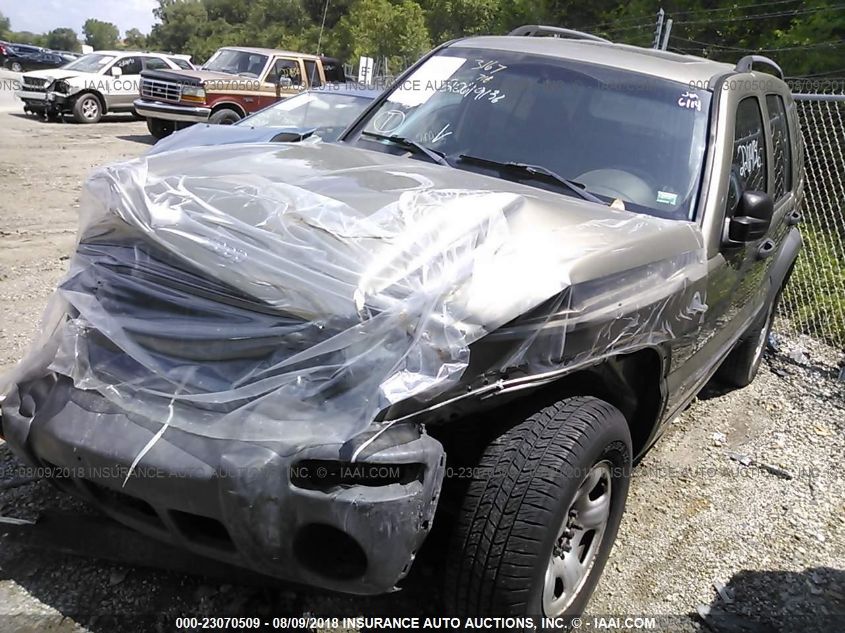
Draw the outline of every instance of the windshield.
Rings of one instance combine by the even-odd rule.
[[[278,127],[317,128],[317,134],[325,140],[334,141],[339,135],[364,109],[371,99],[363,96],[310,91],[290,98],[270,106],[242,120],[238,124],[254,127]]]
[[[100,72],[104,67],[115,59],[115,56],[92,53],[83,56],[64,67],[65,69],[83,72],[89,72],[93,73]]]
[[[619,199],[628,210],[687,220],[693,213],[703,161],[711,93],[703,90],[691,90],[687,85],[612,68],[551,57],[494,50],[451,47],[427,60],[389,94],[386,101],[369,117],[358,143],[384,151],[401,152],[401,145],[366,133],[411,139],[446,157],[455,166],[513,179],[572,195],[560,182],[538,182],[523,170],[497,171],[493,163],[520,163],[542,167],[609,202]]]
[[[267,62],[268,58],[266,55],[242,51],[227,49],[221,49],[216,52],[206,63],[202,68],[206,70],[240,75],[253,78],[258,78],[262,72]]]

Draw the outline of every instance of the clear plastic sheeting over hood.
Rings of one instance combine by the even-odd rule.
[[[600,328],[581,358],[671,338],[677,325],[701,318],[707,301],[694,287],[705,273],[701,237],[696,225],[638,215],[488,177],[403,158],[337,146],[273,145],[188,149],[111,166],[95,172],[86,185],[78,244],[67,275],[53,296],[33,352],[8,377],[4,391],[24,379],[51,371],[70,378],[77,388],[95,391],[127,412],[207,437],[261,441],[285,437],[301,444],[348,440],[368,427],[383,408],[412,397],[429,402],[458,384],[470,361],[471,347],[494,331],[551,301],[576,323],[600,312],[619,327]],[[537,317],[507,362],[514,366],[531,364],[532,341],[553,314]],[[566,326],[552,350],[546,342],[536,372],[566,363]],[[649,304],[647,319],[630,318],[641,305]]]

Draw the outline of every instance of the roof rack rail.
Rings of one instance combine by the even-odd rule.
[[[781,79],[784,79],[784,74],[780,66],[770,58],[760,55],[748,55],[741,58],[736,64],[735,69],[738,72],[751,72],[753,69],[753,64],[757,63],[765,65],[776,71],[777,76]]]
[[[523,25],[511,31],[508,36],[524,36],[533,37],[549,35],[570,39],[594,41],[609,43],[610,41],[604,38],[577,30],[551,26],[537,25]]]

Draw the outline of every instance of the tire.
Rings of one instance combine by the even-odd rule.
[[[223,108],[211,114],[207,123],[221,125],[230,125],[239,121],[242,117],[236,112],[228,108]]]
[[[735,347],[725,359],[716,374],[717,381],[726,386],[736,388],[742,388],[751,384],[758,373],[762,360],[780,297],[780,291],[762,314],[742,337]]]
[[[147,118],[146,122],[149,133],[157,140],[164,138],[172,134],[175,128],[174,122],[168,120],[153,118]]]
[[[570,617],[582,613],[603,569],[621,521],[628,490],[632,456],[630,432],[623,415],[611,405],[594,397],[567,398],[538,412],[491,443],[484,452],[475,475],[469,485],[452,539],[445,584],[446,612],[462,616],[484,616],[489,615]],[[594,483],[603,484],[606,510],[603,526],[593,528],[604,515],[594,510],[594,520],[580,525],[589,502],[584,495]],[[584,570],[580,577],[572,575],[573,590],[564,590],[565,584],[557,572],[566,568]],[[583,553],[582,566],[562,564]],[[580,508],[582,514],[573,516],[571,510]]]
[[[86,93],[77,98],[73,106],[72,112],[74,119],[77,123],[90,124],[99,122],[103,115],[103,109],[100,101],[93,93]]]
[[[23,72],[23,68],[20,63],[16,62],[13,62],[10,67],[13,72],[15,72],[19,73]]]

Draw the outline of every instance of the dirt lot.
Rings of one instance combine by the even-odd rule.
[[[845,383],[836,380],[842,354],[811,341],[781,339],[778,352],[770,351],[755,385],[726,395],[709,389],[675,422],[637,470],[620,536],[589,610],[595,616],[663,616],[661,631],[695,631],[707,624],[715,631],[845,630],[845,445]],[[21,479],[20,464],[0,442],[0,516],[39,520],[37,528],[0,525],[0,631],[102,631],[171,630],[176,615],[236,615],[268,617],[296,614],[347,617],[359,615],[443,615],[436,604],[440,573],[430,562],[417,565],[403,592],[384,598],[356,599],[290,587],[199,561],[138,537],[98,517],[95,511],[40,482]],[[23,356],[49,294],[64,271],[74,238],[81,181],[91,167],[141,154],[150,142],[144,123],[122,118],[92,126],[46,123],[0,111],[0,301],[4,307],[0,328],[0,372]],[[744,465],[729,456],[731,452],[749,456],[763,466]]]

